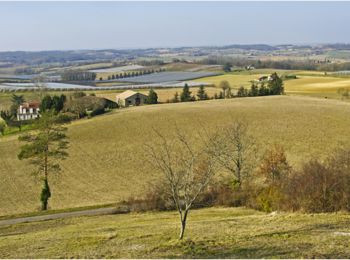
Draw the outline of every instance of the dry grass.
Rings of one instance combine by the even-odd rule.
[[[190,103],[169,104],[138,107],[120,110],[98,117],[77,121],[70,125],[68,133],[71,142],[69,151],[70,156],[63,164],[63,172],[52,180],[52,191],[51,208],[56,209],[112,203],[130,196],[142,195],[149,182],[157,178],[158,174],[144,161],[144,143],[152,141],[151,127],[155,127],[172,137],[175,122],[186,131],[192,133],[203,125],[210,130],[223,126],[236,118],[244,119],[249,123],[255,138],[259,141],[261,152],[270,144],[277,143],[283,144],[292,163],[297,164],[311,156],[324,157],[342,142],[350,144],[348,127],[350,123],[350,104],[333,100],[313,99],[304,97],[272,96],[270,97],[246,98],[226,100],[215,100]],[[17,159],[19,144],[15,135],[0,138],[0,206],[1,215],[29,212],[38,209],[41,183],[35,182],[27,163]]]
[[[156,94],[157,93],[158,97],[158,101],[164,103],[168,101],[169,100],[173,99],[176,92],[180,95],[181,91],[182,93],[182,88],[164,88],[162,89],[158,88],[160,89],[155,89]],[[109,99],[115,101],[116,97],[116,95],[120,94],[121,91],[117,90],[119,91],[111,92],[107,93],[101,92],[98,93],[97,96],[104,97]],[[213,87],[205,87],[205,89],[209,97],[214,97],[215,93],[219,94],[220,91],[221,90]],[[193,93],[191,94],[196,96],[196,94],[199,88],[197,87],[191,87],[190,90]],[[142,93],[146,94],[150,93],[148,89],[142,89],[138,90],[134,90]]]
[[[350,230],[349,225],[350,218],[349,214],[315,214],[311,215],[297,214],[285,214],[267,215],[251,210],[240,208],[209,208],[211,209],[194,210],[189,214],[188,226],[185,240],[181,242],[177,240],[179,226],[177,213],[169,212],[100,216],[75,218],[14,225],[0,228],[0,258],[348,258],[350,254],[349,239]]]
[[[275,70],[254,70],[249,72],[233,73],[217,76],[197,79],[197,81],[212,83],[218,87],[221,81],[226,80],[230,83],[231,87],[236,88],[243,86],[247,88],[251,87],[251,80],[255,80],[264,75],[267,75],[275,71],[281,75],[286,74],[290,74],[297,75],[298,79],[292,80],[288,80],[284,82],[286,94],[295,95],[303,95],[315,97],[325,97],[334,99],[338,99],[342,98],[336,93],[339,88],[346,88],[350,89],[350,77],[339,77],[325,76],[323,72],[313,71],[297,71]]]

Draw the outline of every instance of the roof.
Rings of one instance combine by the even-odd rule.
[[[25,108],[39,108],[40,104],[40,102],[36,101],[32,101],[34,102],[26,102],[21,104],[22,107]]]
[[[136,92],[131,90],[128,90],[116,96],[117,99],[126,99],[137,94],[147,97],[145,96],[148,96],[141,93]]]

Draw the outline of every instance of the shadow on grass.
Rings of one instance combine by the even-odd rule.
[[[229,242],[232,246],[226,245],[228,244],[217,243],[214,241],[200,241],[196,242],[191,240],[186,240],[184,241],[172,241],[171,244],[164,244],[151,250],[156,254],[166,258],[237,258],[274,258],[272,257],[286,258],[292,254],[293,252],[285,247],[279,246],[264,246],[256,244],[244,246],[234,242],[234,241]]]

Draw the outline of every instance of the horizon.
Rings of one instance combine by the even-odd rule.
[[[3,38],[0,44],[0,51],[50,51],[95,50],[116,49],[114,50],[161,48],[225,46],[234,44],[245,45],[255,44],[278,45],[310,45],[344,43],[350,43],[350,35],[345,33],[350,20],[347,11],[350,6],[350,2],[195,2],[0,2],[0,28]]]
[[[167,46],[142,47],[128,48],[97,48],[75,49],[52,49],[30,50],[16,50],[4,51],[0,50],[0,53],[11,52],[53,52],[57,51],[58,52],[81,51],[95,51],[114,50],[118,51],[133,50],[157,49],[165,49],[188,48],[220,48],[235,45],[239,46],[262,45],[275,47],[288,45],[295,46],[309,46],[314,47],[320,45],[320,46],[327,45],[350,45],[350,42],[333,42],[335,43],[327,42],[322,43],[298,43],[294,44],[286,43],[277,44],[257,43],[246,43],[240,44],[232,43],[220,45],[204,45],[198,46],[200,45],[175,46],[171,47]]]

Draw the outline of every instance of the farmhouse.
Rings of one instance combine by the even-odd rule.
[[[147,95],[142,94],[134,91],[128,90],[116,96],[116,102],[117,102],[119,106],[124,107],[133,106],[137,106],[142,105],[146,103]]]
[[[21,104],[18,109],[17,112],[17,120],[19,121],[35,119],[39,117],[39,107],[40,103],[38,102],[26,102],[22,104]]]

